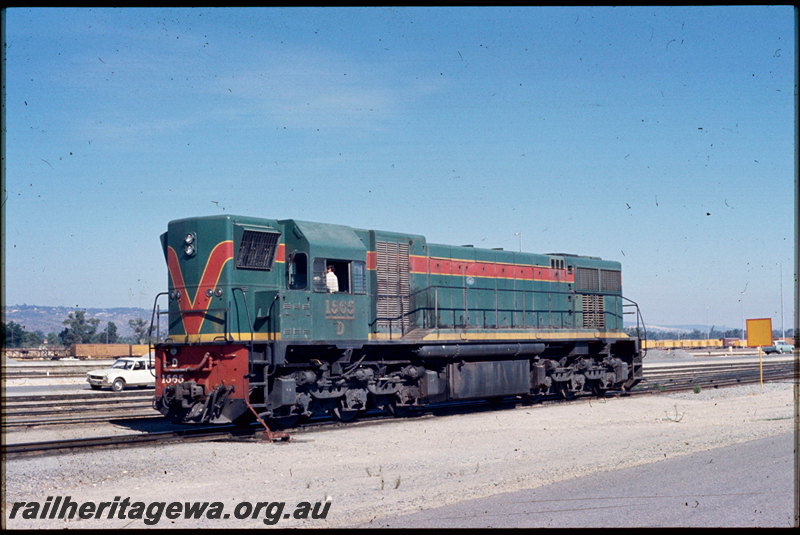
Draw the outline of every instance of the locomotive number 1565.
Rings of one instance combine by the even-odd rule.
[[[347,300],[337,300],[325,299],[325,315],[326,319],[346,319],[350,320],[354,319],[355,308],[353,300],[345,301]]]
[[[162,375],[162,384],[175,384],[184,382],[185,378],[181,375],[168,374],[170,375]]]

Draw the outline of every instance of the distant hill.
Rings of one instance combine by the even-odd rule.
[[[108,322],[115,323],[119,336],[129,336],[133,334],[128,323],[130,319],[144,318],[149,324],[152,310],[129,307],[105,308],[84,308],[51,306],[23,305],[3,306],[3,321],[8,322],[12,321],[23,326],[25,330],[30,332],[41,331],[46,335],[51,332],[60,333],[65,327],[63,323],[69,314],[81,310],[86,310],[86,318],[95,318],[99,320],[98,331],[104,330]]]
[[[687,333],[691,332],[695,330],[702,332],[706,332],[709,328],[709,326],[703,325],[685,325],[663,326],[647,324],[647,330],[658,331],[676,332]],[[715,326],[715,330],[720,330],[720,326]]]
[[[659,332],[682,333],[687,334],[696,330],[704,334],[712,328],[718,333],[727,331],[735,328],[717,325],[710,326],[701,324],[677,325],[664,325],[646,324],[646,328],[648,332]],[[635,323],[630,323],[626,321],[624,326],[627,328],[637,327]]]

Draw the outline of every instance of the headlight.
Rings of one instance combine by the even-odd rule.
[[[196,239],[196,235],[193,233],[188,233],[184,239],[185,245],[184,250],[187,256],[193,256],[196,252],[196,247],[195,243]]]

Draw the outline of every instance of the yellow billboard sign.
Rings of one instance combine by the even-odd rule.
[[[747,334],[747,346],[752,347],[768,346],[772,344],[772,331],[771,318],[766,318],[762,319],[750,319],[746,320]]]

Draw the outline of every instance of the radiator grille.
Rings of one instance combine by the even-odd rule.
[[[619,271],[607,270],[600,270],[601,291],[617,292],[621,292],[621,274]]]
[[[575,279],[576,290],[591,291],[599,291],[599,274],[597,269],[583,268],[579,267],[576,268]]]
[[[268,232],[249,230],[244,230],[236,260],[236,268],[243,269],[270,270],[273,265],[278,244],[280,237],[280,233],[276,232]]]

